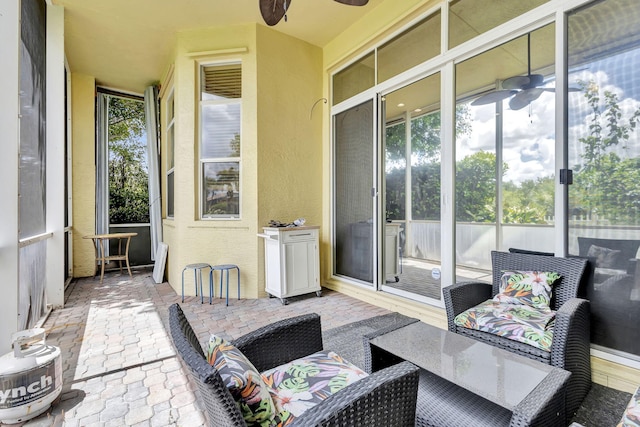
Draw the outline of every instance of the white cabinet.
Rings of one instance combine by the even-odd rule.
[[[319,226],[304,226],[288,228],[268,227],[263,228],[264,232],[258,236],[263,238],[265,243],[265,273],[266,291],[270,296],[280,298],[283,304],[287,304],[287,298],[304,294],[315,292],[317,296],[321,296],[319,268]]]
[[[399,282],[399,238],[400,224],[396,223],[386,223],[385,226],[384,257],[385,261],[384,265],[385,271],[385,277],[387,281],[393,279],[397,282]]]
[[[349,249],[345,254],[344,263],[343,267],[348,276],[368,282],[373,282],[373,256],[374,252],[373,229],[373,225],[368,222],[350,223],[347,236],[347,240]],[[384,276],[386,281],[399,281],[399,239],[400,225],[397,223],[385,223],[384,254]]]

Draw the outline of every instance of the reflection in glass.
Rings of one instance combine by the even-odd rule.
[[[241,106],[238,102],[233,104],[223,104],[203,105],[201,116],[201,158],[227,158],[240,156],[240,116]]]
[[[333,76],[333,106],[363,91],[372,87],[375,83],[375,57],[373,51],[371,53],[340,71]]]
[[[378,83],[382,82],[406,70],[440,54],[441,39],[440,20],[441,15],[439,10],[438,12],[428,17],[377,49]]]
[[[239,162],[212,162],[203,164],[203,217],[239,217]]]
[[[640,85],[638,81],[638,70],[640,66],[640,34],[637,30],[640,20],[640,10],[635,2],[624,0],[609,0],[594,3],[569,15],[568,26],[569,87],[579,89],[568,93],[569,168],[573,170],[574,185],[569,186],[569,253],[591,258],[595,268],[592,286],[587,286],[587,297],[591,302],[591,343],[606,351],[625,352],[624,356],[640,360],[640,329],[636,326],[640,313],[640,214],[640,131],[638,127],[640,116]]]
[[[457,46],[524,13],[538,6],[547,2],[548,0],[509,1],[499,0],[452,0],[449,6],[449,49]]]

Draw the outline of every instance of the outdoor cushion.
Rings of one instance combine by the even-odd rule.
[[[270,393],[260,374],[249,360],[234,346],[222,338],[211,334],[207,351],[207,361],[217,369],[223,381],[233,397],[248,425],[270,426],[274,424],[275,415],[275,406]]]
[[[558,273],[552,272],[524,271],[503,271],[499,287],[499,293],[492,299],[496,302],[510,304],[522,304],[537,308],[549,308],[552,294],[552,285],[561,277]]]
[[[321,351],[266,371],[262,375],[264,381],[270,389],[275,406],[283,425],[289,424],[293,418],[300,416],[303,412],[319,403],[351,384],[369,375],[366,372],[345,360],[332,351]]]
[[[622,417],[617,427],[640,427],[640,388],[638,388],[630,400]]]
[[[535,308],[528,305],[500,303],[492,300],[488,300],[459,314],[454,320],[455,324],[462,327],[486,332],[530,345],[545,351],[550,352],[553,335],[553,326],[556,313],[548,308]]]
[[[595,258],[596,268],[615,268],[620,263],[619,258],[621,255],[622,251],[594,245],[591,245],[588,250],[587,257]]]

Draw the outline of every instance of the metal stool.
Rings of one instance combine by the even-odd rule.
[[[237,284],[238,300],[240,300],[240,270],[237,265],[227,264],[222,265],[217,265],[211,266],[210,277],[210,293],[213,294],[213,273],[216,269],[220,271],[220,293],[219,298],[222,298],[222,290],[224,273],[226,272],[226,304],[228,307],[229,297],[229,278],[230,270],[235,269],[237,270]]]
[[[213,293],[213,288],[211,280],[211,265],[204,263],[197,263],[193,264],[189,264],[183,268],[182,273],[182,302],[184,302],[184,274],[187,269],[194,269],[194,280],[196,296],[198,296],[198,286],[200,289],[201,303],[205,302],[203,301],[202,275],[202,269],[206,268],[210,269],[210,287],[209,285],[210,291],[209,299],[211,305]]]

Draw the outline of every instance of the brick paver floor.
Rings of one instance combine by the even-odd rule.
[[[102,283],[92,278],[75,279],[67,289],[65,307],[53,311],[44,324],[47,334],[47,343],[61,348],[63,369],[63,392],[48,412],[23,424],[27,427],[71,426],[170,426],[195,427],[204,425],[205,417],[194,393],[195,385],[189,380],[167,332],[168,306],[182,299],[167,283],[154,284],[150,270],[136,270],[132,278],[125,274],[108,273]],[[239,300],[231,298],[228,308],[222,299],[214,299],[213,304],[201,304],[199,296],[186,298],[182,306],[201,342],[207,341],[210,333],[214,332],[231,339],[277,320],[311,312],[321,315],[324,330],[389,312],[383,309],[326,289],[320,299],[313,294],[294,298],[284,307],[278,299]]]

